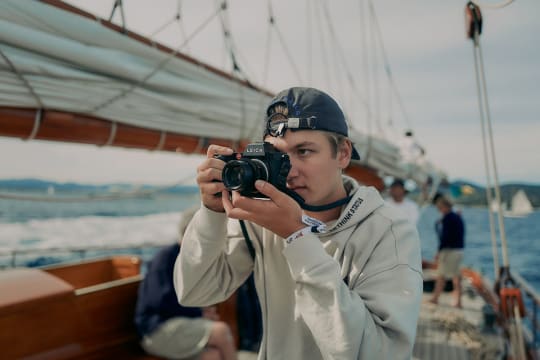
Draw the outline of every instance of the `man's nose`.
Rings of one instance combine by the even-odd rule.
[[[291,167],[287,176],[287,181],[297,176],[298,176],[298,167],[293,159],[290,160]]]

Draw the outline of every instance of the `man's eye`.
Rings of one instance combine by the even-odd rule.
[[[308,155],[313,152],[313,151],[309,149],[305,149],[301,148],[302,149],[298,149],[298,154],[302,156],[304,155]]]

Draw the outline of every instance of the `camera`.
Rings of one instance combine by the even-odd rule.
[[[256,190],[255,185],[256,180],[263,180],[269,182],[281,191],[287,192],[286,183],[287,176],[291,167],[288,155],[279,151],[271,144],[267,142],[249,143],[243,153],[234,153],[231,155],[217,155],[216,158],[226,162],[222,172],[222,180],[227,190],[232,191],[239,191],[241,195],[253,198],[266,198],[268,197]]]

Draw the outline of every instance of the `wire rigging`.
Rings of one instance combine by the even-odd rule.
[[[182,16],[182,0],[178,0],[176,13],[177,23],[182,37],[182,41],[186,41],[186,32],[184,26],[184,21],[182,21],[183,17]],[[186,44],[185,49],[185,51],[189,53],[190,52],[189,45],[190,44]]]
[[[325,17],[329,31],[329,34],[334,45],[337,55],[339,55],[338,59],[341,61],[341,65],[343,73],[346,74],[346,78],[351,88],[356,95],[358,100],[366,106],[369,107],[369,105],[365,98],[361,95],[359,89],[357,85],[354,77],[347,62],[343,48],[340,43],[335,31],[331,17],[327,7],[326,3],[322,3],[323,14]]]
[[[473,0],[472,3],[482,8],[498,9],[503,8],[509,5],[515,1],[516,0],[505,0],[498,3],[494,4],[487,3],[483,1]]]
[[[272,16],[273,20],[271,24],[272,24],[273,28],[278,36],[278,38],[285,54],[291,66],[299,84],[303,84],[302,76],[297,65],[294,60],[293,56],[288,47],[284,37],[279,28],[276,21],[271,3],[269,3],[270,9]]]
[[[366,96],[366,104],[365,108],[366,112],[366,124],[367,134],[372,134],[372,121],[371,100],[372,96],[371,91],[371,75],[369,69],[369,57],[368,34],[368,18],[367,13],[365,9],[365,0],[359,0],[360,17],[361,19],[360,23],[361,27],[360,31],[362,35],[361,37],[362,41],[360,48],[365,50],[362,53],[362,67],[363,71],[365,88]],[[368,150],[369,153],[369,147]]]
[[[391,87],[393,91],[407,126],[412,129],[412,124],[404,105],[401,95],[395,82],[386,50],[384,44],[384,40],[382,35],[382,31],[378,20],[374,6],[371,0],[369,0],[369,5],[376,31],[377,31],[380,46],[383,58],[385,72],[388,78]]]
[[[28,90],[37,103],[40,109],[44,109],[45,108],[44,104],[39,96],[26,78],[17,68],[9,58],[4,53],[0,48],[0,56],[4,59],[7,64],[21,81]]]
[[[307,16],[306,27],[306,43],[307,65],[307,85],[310,86],[312,85],[313,71],[312,50],[313,52],[312,45],[312,38],[311,34],[312,30],[312,13],[311,0],[306,0],[306,12]]]
[[[141,87],[154,75],[160,70],[168,64],[168,62],[172,60],[188,42],[204,29],[223,9],[219,8],[213,13],[197,28],[194,31],[184,42],[161,61],[157,65],[154,69],[153,69],[145,76],[140,80],[132,84],[128,87],[109,99],[100,104],[95,106],[87,111],[90,113],[94,113],[112,104],[117,101],[121,98],[132,92],[136,89]]]
[[[265,49],[264,51],[263,66],[261,78],[261,87],[266,88],[268,79],[269,69],[270,71],[272,48],[272,38],[274,18],[272,9],[271,4],[271,0],[267,0],[266,31]],[[257,113],[262,114],[265,110],[266,101],[266,97],[259,93],[259,100],[257,104]],[[259,125],[256,121],[248,134],[248,138],[252,139],[256,137],[256,132],[261,130],[260,129]]]
[[[326,47],[325,38],[324,34],[321,28],[317,26],[316,28],[320,31],[319,37],[318,35],[319,40],[320,52],[323,65],[323,72],[326,85],[330,89],[332,85],[331,83],[330,68],[327,51],[325,51]],[[319,9],[316,7],[314,7],[315,20],[316,24],[320,24],[321,22]]]
[[[370,29],[371,45],[372,43],[373,48],[371,52],[372,59],[371,64],[372,68],[371,71],[373,80],[372,84],[373,88],[373,118],[378,133],[381,137],[384,133],[381,124],[381,112],[380,101],[381,93],[380,89],[379,68],[379,56],[378,58],[379,53],[377,45],[377,35],[374,29],[375,27],[375,18],[374,14],[370,12],[370,16],[371,20],[369,24],[371,28]],[[371,5],[371,1],[368,0],[368,7],[372,6]]]
[[[343,51],[338,40],[338,37],[336,36],[331,17],[328,9],[324,0],[320,0],[321,10],[324,16],[325,21],[328,32],[330,54],[332,66],[329,70],[332,70],[334,74],[330,78],[336,80],[336,91],[340,99],[344,99],[345,98],[343,94],[344,88],[341,84],[340,75],[343,75],[346,79],[348,75],[348,68],[346,63],[340,66],[339,62],[343,59],[338,55],[343,55],[344,59]],[[332,82],[332,87],[334,84]]]
[[[126,24],[122,0],[115,0],[113,6],[110,16],[108,20],[110,23],[117,9],[120,9],[120,12],[122,24],[122,28],[125,33],[126,29]]]

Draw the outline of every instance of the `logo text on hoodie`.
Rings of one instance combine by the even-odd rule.
[[[346,215],[342,218],[340,222],[335,225],[332,229],[332,230],[337,229],[345,225],[353,216],[363,201],[363,199],[359,198],[357,198],[354,202],[349,210]]]

